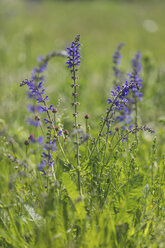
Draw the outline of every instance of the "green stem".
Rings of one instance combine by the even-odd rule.
[[[67,163],[69,163],[69,161],[66,156],[61,144],[60,140],[58,138],[58,143],[61,151]],[[55,127],[52,120],[51,119],[48,109],[47,112],[46,110],[47,114],[50,124],[51,123],[54,133],[55,136],[56,134]],[[47,106],[45,101],[44,100],[44,105],[46,108],[47,110]]]
[[[78,116],[77,107],[78,102],[77,101],[77,90],[78,84],[76,82],[76,70],[74,65],[73,67],[73,81],[74,95],[73,93],[74,97],[74,104],[73,102],[74,106],[74,125],[76,129],[78,128],[78,124],[77,117]],[[79,193],[81,189],[80,184],[81,184],[80,179],[80,173],[79,168],[80,164],[79,157],[79,145],[78,136],[78,132],[76,132],[76,151],[77,165],[77,169],[78,183],[78,187]]]
[[[109,135],[109,130],[110,126],[108,124],[107,130],[106,139],[106,143],[104,152],[103,165],[106,157],[107,148]]]
[[[137,103],[137,99],[135,95],[135,127],[139,126],[138,125],[138,114]],[[138,139],[137,132],[135,132],[135,138],[137,143],[138,143]]]

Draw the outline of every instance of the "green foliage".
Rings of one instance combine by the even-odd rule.
[[[1,105],[0,130],[0,247],[7,248],[40,248],[53,247],[84,248],[111,247],[118,248],[165,247],[164,231],[165,227],[165,142],[165,119],[164,112],[165,98],[163,54],[164,42],[164,3],[157,4],[137,3],[126,1],[109,1],[71,2],[43,1],[36,3],[20,1],[0,1],[0,26],[1,30],[0,43],[0,101]],[[124,72],[129,66],[129,60],[136,49],[143,51],[143,101],[139,106],[139,124],[147,123],[155,129],[156,137],[147,133],[138,134],[138,142],[134,140],[134,135],[130,134],[127,142],[121,142],[113,149],[111,141],[107,142],[107,151],[104,159],[104,154],[106,143],[105,137],[100,137],[99,145],[90,158],[90,153],[93,140],[88,140],[80,147],[81,163],[79,170],[81,181],[81,190],[78,189],[75,149],[70,138],[61,143],[68,160],[61,154],[59,143],[58,149],[54,157],[55,165],[53,176],[45,177],[41,176],[37,169],[40,158],[40,148],[31,144],[27,152],[24,142],[30,134],[37,131],[27,126],[26,95],[24,88],[19,88],[19,82],[25,77],[31,77],[29,72],[34,66],[36,57],[40,54],[44,54],[53,49],[64,49],[76,33],[81,33],[82,41],[82,63],[79,77],[80,91],[80,121],[84,130],[86,130],[86,124],[84,120],[84,115],[87,111],[90,116],[87,130],[92,137],[96,137],[98,133],[96,126],[106,110],[106,103],[107,95],[112,87],[111,57],[117,44],[122,41],[126,43],[127,47],[123,52],[125,59],[121,68]],[[58,125],[72,132],[72,110],[70,104],[71,100],[70,75],[66,72],[64,59],[58,58],[49,64],[46,87],[52,103],[58,108]],[[159,25],[156,34],[145,30],[143,23],[147,19],[153,20]],[[117,134],[114,138],[114,144],[119,140]]]

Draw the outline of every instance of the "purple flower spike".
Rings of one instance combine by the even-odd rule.
[[[141,61],[141,56],[140,52],[138,52],[135,57],[135,58],[132,59],[132,66],[133,70],[137,72],[138,74],[141,70],[142,66],[141,67],[141,63],[140,59]]]
[[[20,86],[27,84],[28,88],[28,93],[27,91],[28,98],[33,100],[34,104],[27,104],[28,111],[33,113],[35,117],[27,119],[28,124],[32,125],[36,127],[41,126],[40,117],[37,113],[45,113],[46,117],[44,120],[47,126],[47,130],[50,130],[46,134],[46,144],[43,145],[43,149],[45,152],[41,155],[42,159],[40,164],[38,168],[42,173],[42,175],[50,175],[50,171],[52,174],[52,169],[48,168],[54,166],[53,153],[57,150],[56,146],[55,139],[52,139],[53,133],[52,131],[54,122],[51,115],[53,111],[53,105],[47,105],[48,100],[49,101],[48,97],[45,92],[44,85],[45,77],[43,73],[47,68],[48,63],[51,58],[57,55],[66,57],[66,53],[58,52],[53,52],[46,55],[46,57],[39,56],[37,60],[39,61],[38,66],[33,69],[31,77],[31,81],[26,79],[21,82]],[[79,45],[76,39],[72,45],[74,49],[70,49],[69,54],[72,61],[71,63],[75,66],[79,64],[79,58],[80,58],[78,50],[79,50]],[[43,137],[35,138],[34,135],[29,135],[29,142],[34,143],[43,144]]]
[[[124,46],[124,43],[120,43],[117,48],[113,56],[113,62],[114,66],[113,68],[115,76],[116,78],[117,76],[117,78],[121,76],[121,73],[118,67],[118,66],[120,63],[122,57],[120,53],[121,48]]]
[[[70,48],[67,48],[68,52],[68,61],[65,63],[68,64],[68,68],[71,68],[72,69],[76,67],[77,66],[79,66],[80,62],[80,55],[79,51],[80,47],[80,43],[78,43],[80,38],[80,37],[78,34],[75,39],[72,43]]]

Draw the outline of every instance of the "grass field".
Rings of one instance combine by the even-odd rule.
[[[165,115],[164,111],[165,101],[165,62],[164,58],[165,20],[164,16],[165,2],[146,2],[142,3],[97,1],[93,2],[60,2],[46,1],[42,2],[30,1],[8,1],[2,0],[0,6],[0,156],[0,247],[7,248],[22,248],[69,247],[87,247],[91,248],[104,247],[145,247],[165,247],[164,231],[165,227],[165,188],[164,184],[165,176]],[[73,142],[64,140],[61,136],[57,142],[57,150],[53,156],[55,163],[53,175],[41,176],[37,168],[40,162],[42,150],[40,144],[30,144],[27,151],[24,143],[31,133],[38,137],[42,135],[42,131],[27,125],[27,118],[31,115],[27,111],[27,88],[19,86],[21,81],[26,78],[30,79],[32,70],[38,63],[36,59],[40,55],[45,56],[48,52],[65,50],[71,43],[77,34],[81,34],[81,64],[79,72],[79,121],[84,129],[92,138],[79,147],[81,155],[80,166],[76,167],[75,153],[76,149]],[[126,43],[122,50],[122,62],[120,68],[124,75],[131,71],[131,60],[137,51],[141,51],[142,57],[143,100],[138,103],[138,125],[146,125],[155,130],[154,134],[146,132],[140,132],[136,135],[130,134],[126,142],[120,142],[115,146],[120,133],[107,141],[105,132],[101,135],[95,150],[91,153],[105,115],[107,106],[107,99],[114,87],[114,80],[112,58],[117,46],[121,42]],[[62,130],[67,129],[72,133],[73,116],[71,78],[70,73],[66,66],[67,59],[62,57],[55,57],[50,61],[46,75],[45,87],[51,103],[58,108],[58,124]],[[87,113],[91,116],[88,121],[89,130],[86,129],[86,121],[83,116]]]

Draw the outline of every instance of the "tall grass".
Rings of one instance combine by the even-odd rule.
[[[0,70],[1,74],[0,161],[0,247],[39,247],[157,247],[165,247],[164,232],[165,225],[164,184],[165,175],[164,132],[164,70],[162,65],[158,65],[154,60],[164,61],[161,53],[163,32],[160,27],[158,32],[149,43],[149,36],[143,31],[134,30],[133,26],[138,28],[138,21],[133,24],[129,23],[129,16],[126,20],[128,28],[124,36],[120,35],[123,8],[129,8],[131,17],[135,15],[137,5],[120,5],[104,3],[97,17],[104,15],[109,20],[109,10],[113,9],[112,18],[122,15],[112,32],[108,32],[109,26],[96,20],[100,28],[96,29],[94,22],[99,5],[77,5],[56,5],[56,19],[59,23],[53,21],[53,5],[43,3],[47,10],[42,9],[43,5],[34,5],[36,9],[28,12],[22,3],[18,3],[18,10],[14,4],[12,9],[5,3],[0,3],[5,12],[1,11],[1,15],[3,35],[0,40],[1,64]],[[132,85],[129,85],[129,92],[125,92],[125,76],[130,84],[132,79],[127,77],[127,72],[133,73],[129,61],[137,48],[142,50],[142,70],[139,77],[143,79],[141,90],[143,94],[143,101],[137,101],[137,114],[133,105],[131,112],[133,127],[124,122],[118,123],[117,116],[123,114],[123,106],[119,110],[116,100],[122,105],[124,98],[135,96],[131,93]],[[78,120],[74,126],[75,103],[71,105],[73,100],[71,84],[74,77],[66,67],[66,52],[51,53],[41,58],[37,65],[34,58],[51,50],[54,25],[56,33],[56,50],[62,50],[70,45],[73,34],[79,27],[81,34],[81,65],[75,76],[80,86],[78,99],[74,99],[74,103],[79,101],[78,110]],[[36,64],[36,68],[48,69],[44,73],[46,77],[44,88],[50,100],[44,106],[43,101],[37,104],[36,99],[28,99],[26,93],[30,86],[34,89],[32,78],[38,84],[43,73],[35,70],[32,76],[30,72]],[[122,63],[119,67],[122,77],[116,81],[121,87],[116,98],[115,76],[112,69],[112,55],[119,40],[127,44],[122,50],[123,57]],[[66,20],[72,12],[61,18],[61,13],[71,11],[73,7],[78,10],[73,18],[71,27],[66,27]],[[29,113],[26,108],[28,103],[41,106],[46,110],[42,113]],[[155,8],[154,17],[161,22],[161,8],[152,5],[145,8]],[[87,11],[87,23],[91,32],[87,36],[86,25],[82,20],[83,11]],[[28,126],[27,118],[34,120],[38,127]],[[47,25],[45,19],[47,12],[51,13]],[[48,23],[51,31],[44,35]],[[136,43],[132,42],[128,38],[135,36]],[[147,46],[154,54],[146,52]],[[107,106],[107,99],[111,99],[111,103]],[[14,15],[15,11],[19,11],[19,16]],[[154,44],[160,40],[159,47]],[[141,20],[141,11],[137,16]],[[120,97],[124,92],[129,94]],[[46,163],[41,163],[46,157]],[[122,130],[123,124],[127,129]],[[45,61],[49,62],[45,68]],[[153,128],[156,133],[151,133]],[[26,17],[30,17],[28,23]],[[45,137],[42,142],[41,136]],[[21,32],[24,28],[23,36]],[[123,39],[127,35],[127,40]],[[42,149],[46,146],[46,151]],[[94,12],[90,11],[95,8]]]

